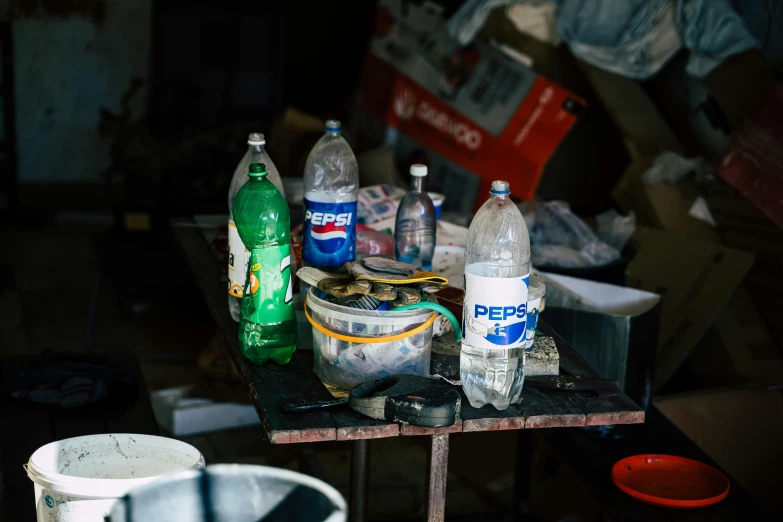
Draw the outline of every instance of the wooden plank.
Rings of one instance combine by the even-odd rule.
[[[336,440],[336,429],[329,414],[323,411],[316,411],[300,414],[285,414],[280,410],[283,404],[294,402],[306,402],[319,400],[317,391],[308,380],[295,357],[291,363],[282,366],[272,363],[257,367],[242,356],[237,335],[237,324],[233,321],[227,308],[225,286],[220,280],[221,271],[199,228],[190,226],[178,226],[174,221],[172,229],[190,264],[210,312],[217,325],[224,343],[241,376],[261,420],[270,442],[281,443],[310,442]]]
[[[576,408],[582,411],[585,415],[585,426],[595,426],[619,424],[639,424],[644,422],[645,414],[643,410],[622,393],[608,397],[602,397],[593,392],[566,392],[566,399]]]
[[[525,420],[520,412],[512,406],[502,411],[498,411],[492,405],[487,405],[481,408],[475,408],[470,405],[462,390],[462,409],[461,416],[463,421],[462,428],[462,432],[489,431],[494,431],[520,429],[524,428]]]
[[[584,416],[584,425],[591,426],[619,424],[635,424],[644,422],[644,413],[641,408],[620,391],[616,396],[606,397],[600,397],[594,392],[551,392],[545,394],[551,402],[542,400],[541,407],[555,408],[567,415],[577,415],[573,417],[566,417],[563,422],[577,422],[577,417],[581,411]],[[585,359],[566,343],[549,326],[543,323],[543,331],[554,337],[560,357],[561,372],[576,376],[597,377],[602,377]],[[533,420],[525,427],[549,427],[551,422],[557,422],[557,419],[549,419],[545,416],[539,420]],[[523,410],[527,414],[525,406],[523,401]]]
[[[535,389],[531,388],[523,388],[521,399],[515,406],[525,418],[525,429],[532,429],[558,427],[572,427],[585,426],[586,416],[584,412],[569,401],[563,396],[571,392],[561,392]]]
[[[399,424],[390,421],[373,419],[362,415],[352,410],[346,405],[327,410],[337,430],[336,436],[337,440],[351,440],[384,438],[398,436],[400,432]],[[330,400],[334,398],[314,372],[314,358],[312,350],[297,350],[295,355],[309,385],[319,400]]]
[[[337,440],[350,440],[371,439],[395,437],[400,435],[400,426],[395,423],[390,423],[383,421],[373,419],[369,419],[344,406],[344,411],[338,418],[334,412],[332,417],[337,426]],[[375,425],[366,423],[366,419],[372,421]]]
[[[281,408],[284,404],[322,400],[315,392],[306,378],[295,356],[289,364],[280,366],[272,363],[259,367],[252,366],[249,362],[238,366],[263,425],[271,443],[277,444],[336,440],[336,429],[329,414],[325,411],[314,411],[302,413],[284,413]]]

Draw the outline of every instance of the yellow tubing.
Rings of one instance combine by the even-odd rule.
[[[390,342],[401,340],[419,333],[425,330],[432,325],[436,317],[435,313],[426,321],[412,330],[393,335],[382,337],[361,337],[349,336],[336,333],[329,330],[314,321],[307,310],[307,301],[305,298],[304,307],[305,315],[309,323],[318,331],[328,336],[342,341],[355,343],[368,344]]]

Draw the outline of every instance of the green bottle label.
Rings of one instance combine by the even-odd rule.
[[[252,249],[250,258],[249,277],[246,284],[247,292],[245,298],[251,300],[251,306],[245,309],[246,318],[254,323],[261,324],[279,323],[294,317],[291,269],[290,245],[286,245]]]

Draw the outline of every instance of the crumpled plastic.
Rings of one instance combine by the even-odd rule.
[[[597,228],[597,235],[601,240],[620,251],[622,250],[634,232],[636,227],[635,215],[632,211],[627,217],[620,214],[615,210],[610,210],[596,216]]]
[[[691,76],[704,77],[728,57],[752,48],[762,47],[727,0],[523,0],[467,0],[447,23],[447,31],[463,45],[471,42],[495,7],[517,3],[554,4],[558,9],[556,25],[557,34],[566,41],[575,55],[596,67],[633,79],[647,79],[653,75],[684,46],[691,51],[686,70]]]
[[[693,172],[698,183],[705,181],[714,175],[712,167],[707,163],[705,159],[700,157],[696,158],[685,158],[676,153],[667,151],[657,155],[652,164],[642,176],[643,183],[648,186],[654,186],[666,183],[671,184],[675,183],[682,179],[688,174]]]
[[[367,256],[394,256],[394,249],[393,236],[381,231],[361,229],[357,229],[356,248],[357,259],[361,259]]]
[[[625,217],[615,213],[607,213],[601,217],[602,229],[605,239],[594,231],[576,215],[572,213],[568,204],[561,201],[542,202],[535,200],[524,204],[521,208],[529,231],[531,246],[531,262],[533,266],[568,268],[602,266],[620,259],[622,249],[635,228],[635,219],[632,215]]]

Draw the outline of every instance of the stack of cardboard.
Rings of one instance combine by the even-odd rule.
[[[698,184],[691,175],[671,184],[646,185],[641,177],[660,152],[668,150],[680,153],[684,150],[672,133],[665,132],[666,120],[651,103],[638,106],[645,107],[644,122],[623,120],[625,112],[611,110],[624,130],[632,162],[612,194],[624,211],[635,211],[640,228],[635,235],[641,250],[629,267],[629,285],[663,295],[660,335],[653,390],[657,394],[654,404],[687,435],[755,496],[770,507],[775,507],[774,475],[783,463],[783,455],[773,442],[783,437],[783,403],[779,386],[783,378],[783,232],[748,199],[719,178]],[[598,92],[606,92],[605,103],[618,104],[617,92],[624,89],[636,99],[647,95],[637,83],[585,67]],[[714,93],[735,129],[741,128],[745,121],[728,89],[719,89]],[[677,374],[695,391],[674,396],[659,394]],[[746,76],[757,78],[758,74],[742,75],[743,61],[735,59],[724,65],[735,69],[735,82]],[[763,83],[755,86],[760,101],[766,87]],[[745,119],[759,108],[746,105]],[[747,68],[758,66],[752,53]],[[709,150],[689,151],[709,157]]]

